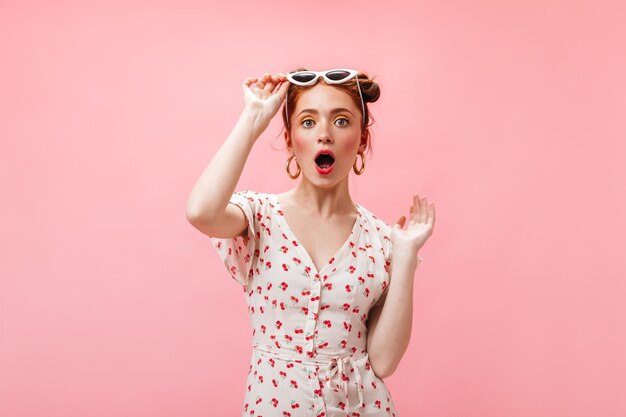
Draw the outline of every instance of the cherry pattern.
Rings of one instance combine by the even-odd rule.
[[[318,272],[309,255],[288,226],[276,194],[247,190],[234,192],[229,202],[241,208],[248,222],[247,235],[230,238],[209,238],[233,279],[242,286],[251,320],[253,347],[246,384],[242,416],[268,417],[277,416],[356,417],[379,416],[398,416],[392,397],[383,380],[374,373],[367,352],[367,320],[370,308],[384,303],[390,281],[391,227],[364,207],[356,204],[357,216],[350,235],[334,256]]]

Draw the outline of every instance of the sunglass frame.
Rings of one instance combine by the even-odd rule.
[[[300,71],[293,73],[289,73],[286,75],[288,80],[292,83],[297,85],[304,86],[312,85],[316,83],[320,77],[323,77],[326,82],[330,84],[338,84],[343,83],[357,76],[358,72],[357,70],[349,69],[332,69],[325,71]],[[335,71],[344,71],[349,73],[348,76],[339,80],[332,80],[326,75]],[[314,78],[310,80],[305,82],[294,79],[294,75],[295,76],[299,74],[315,74]]]

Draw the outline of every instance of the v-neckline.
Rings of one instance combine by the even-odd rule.
[[[322,272],[331,265],[331,260],[337,261],[350,246],[351,240],[355,242],[361,230],[360,223],[362,215],[360,206],[356,203],[354,203],[357,213],[351,232],[346,240],[334,255],[324,263],[319,272],[306,248],[301,243],[287,222],[281,205],[276,194],[271,194],[274,205],[274,209],[276,212],[276,216],[283,227],[284,232],[286,233],[291,240],[291,243],[300,254],[300,255],[306,259],[311,268],[320,279],[322,278]]]

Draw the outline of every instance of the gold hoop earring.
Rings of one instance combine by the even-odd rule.
[[[296,161],[297,170],[295,175],[292,175],[290,171],[290,164],[293,159],[296,156],[292,154],[287,160],[285,169],[286,169],[288,175],[291,179],[295,179],[300,175],[301,169],[298,163],[297,158]]]
[[[362,151],[358,151],[358,155],[360,155],[362,160],[361,169],[357,170],[356,165],[356,157],[353,164],[353,168],[354,172],[358,175],[360,175],[363,173],[365,166],[365,164],[364,155]]]

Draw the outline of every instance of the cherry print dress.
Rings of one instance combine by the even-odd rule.
[[[248,190],[234,192],[229,203],[239,206],[249,222],[247,237],[221,238],[210,237],[212,243],[233,279],[243,286],[252,324],[253,349],[246,384],[242,416],[269,417],[335,417],[398,416],[391,395],[382,379],[373,372],[366,347],[367,333],[366,321],[371,307],[384,302],[390,280],[391,227],[357,203],[357,218],[349,237],[335,255],[318,272],[304,247],[300,245],[285,219],[276,195]]]

